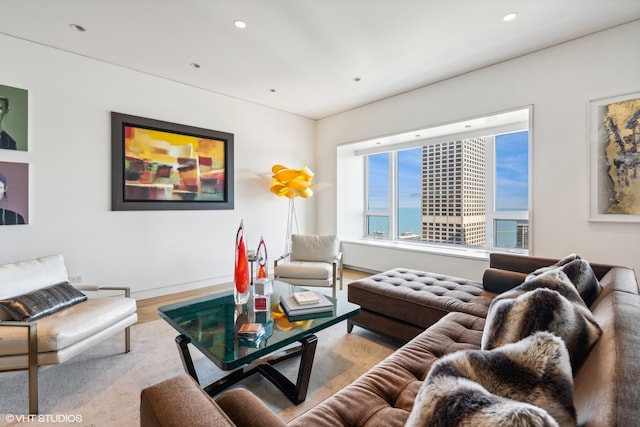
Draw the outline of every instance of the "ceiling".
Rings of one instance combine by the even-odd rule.
[[[0,0],[1,33],[224,95],[314,119],[319,119],[404,92],[640,18],[640,0],[243,0]],[[506,23],[502,17],[511,11],[519,14],[515,20]],[[233,25],[236,20],[244,21],[247,28],[239,29]],[[85,27],[85,32],[70,29],[71,23]]]
[[[453,139],[459,139],[472,138],[495,135],[499,133],[510,133],[528,130],[530,126],[530,115],[531,111],[529,107],[482,116],[430,127],[422,129],[415,129],[410,131],[349,143],[349,149],[360,155],[377,153],[394,149],[394,150],[412,148],[430,143],[448,142]]]

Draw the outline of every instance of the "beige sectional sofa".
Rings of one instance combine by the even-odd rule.
[[[451,311],[349,385],[318,405],[286,424],[249,391],[242,389],[232,389],[213,399],[208,396],[185,374],[144,389],[141,396],[141,426],[181,425],[189,418],[189,425],[288,426],[404,426],[414,409],[414,405],[424,392],[423,384],[430,381],[429,374],[434,364],[441,364],[462,350],[472,352],[481,348],[486,317],[477,314]],[[637,280],[633,271],[623,267],[598,265],[594,268],[601,290],[587,310],[601,328],[601,335],[573,376],[572,397],[573,422],[580,426],[634,426],[640,418],[640,389],[636,383],[640,373],[640,361],[637,356],[640,352],[640,298]],[[500,255],[491,260],[491,273],[486,274],[486,283],[477,282],[476,286],[505,290],[515,287],[523,276],[539,268],[553,264],[558,260],[511,255]],[[486,315],[487,307],[482,303],[483,309]]]

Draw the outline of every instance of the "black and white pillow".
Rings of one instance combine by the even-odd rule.
[[[0,300],[0,307],[4,309],[14,320],[21,321],[33,321],[61,310],[86,300],[87,296],[67,282],[57,284],[14,297]]]
[[[559,270],[564,272],[576,288],[580,296],[588,307],[593,303],[601,292],[602,288],[588,261],[575,254],[572,254],[559,260],[556,264],[538,269],[527,276],[527,280],[538,276],[552,270]]]
[[[514,342],[526,337],[537,331],[549,331],[563,339],[567,347],[574,373],[586,358],[592,347],[599,338],[602,332],[593,315],[587,307],[575,287],[564,272],[559,269],[553,269],[532,277],[521,285],[496,297],[492,302],[489,308],[483,332],[481,349],[488,350]]]
[[[573,401],[573,381],[568,353],[563,341],[559,337],[547,332],[539,332],[519,341],[493,350],[471,350],[459,351],[443,357],[434,364],[418,393],[406,426],[447,426],[470,425],[493,426],[576,426],[576,413]]]

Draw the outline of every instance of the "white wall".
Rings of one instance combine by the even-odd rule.
[[[592,261],[630,266],[640,271],[640,224],[626,223],[589,223],[589,149],[588,106],[589,100],[640,91],[640,56],[634,54],[640,34],[640,20],[635,22],[441,82],[319,121],[317,133],[319,176],[334,185],[339,174],[336,167],[336,147],[343,144],[512,109],[533,104],[533,123],[531,239],[533,255],[559,257],[575,252]],[[362,215],[362,201],[342,195],[322,194],[317,203],[326,214],[318,214],[318,231],[322,233],[335,232],[348,235],[353,232],[341,217],[343,210],[352,215],[357,208]],[[455,263],[442,262],[442,257],[416,252],[405,252],[400,261],[410,266],[469,277],[478,276],[477,259],[456,258]],[[396,250],[379,247],[366,247],[351,244],[344,247],[345,264],[372,269],[379,265],[386,267],[388,259],[397,259]]]
[[[240,221],[244,217],[248,242],[254,248],[263,234],[272,260],[283,252],[288,203],[286,199],[276,197],[269,192],[271,167],[275,162],[298,168],[305,164],[314,169],[315,121],[285,113],[6,36],[0,36],[0,50],[3,54],[0,84],[27,89],[29,93],[29,152],[0,151],[0,161],[28,163],[30,168],[30,225],[0,227],[0,263],[62,252],[70,275],[82,274],[88,283],[131,286],[134,295],[139,297],[232,281],[235,234]],[[110,111],[235,133],[235,209],[219,211],[165,211],[115,212],[110,209],[111,179],[111,160]],[[295,202],[301,231],[315,230],[314,198]]]

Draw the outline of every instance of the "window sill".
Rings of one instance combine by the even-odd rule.
[[[396,241],[372,238],[363,238],[359,239],[352,239],[340,240],[343,243],[400,250],[421,253],[476,260],[483,261],[488,261],[491,252],[509,253],[525,255],[529,254],[526,250],[476,249],[465,247],[456,248],[454,247],[447,247],[422,243],[413,243],[406,241]]]

